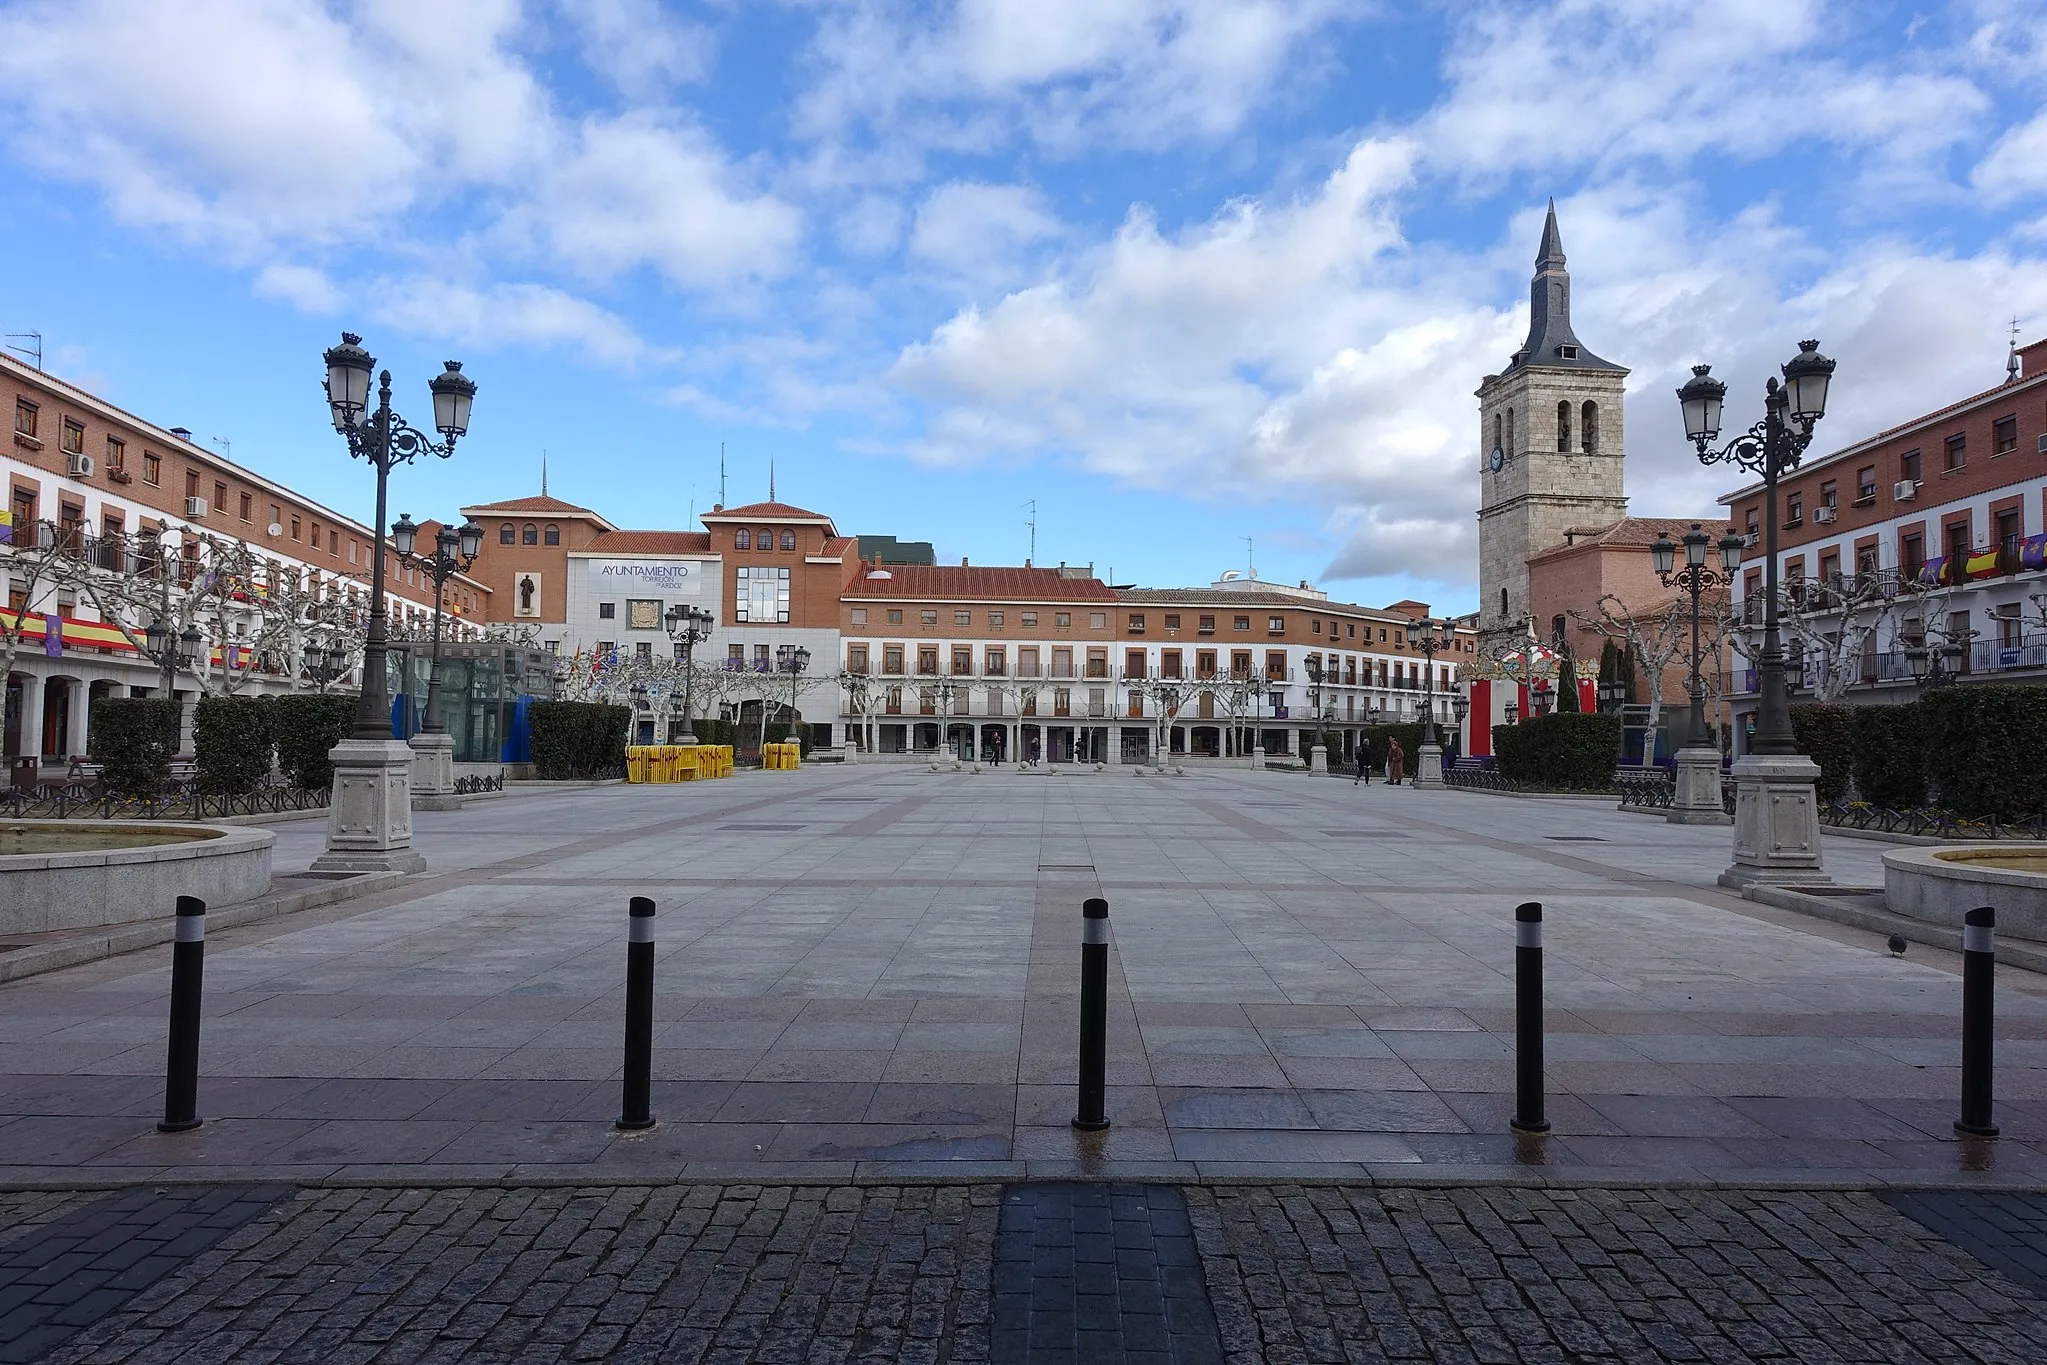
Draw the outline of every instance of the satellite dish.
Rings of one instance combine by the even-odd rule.
[[[1240,572],[1233,569],[1222,572],[1219,581],[1228,582],[1239,580],[1242,576]]]
[[[277,522],[270,522],[266,528],[267,534],[274,537],[282,534],[283,528],[281,524]]]

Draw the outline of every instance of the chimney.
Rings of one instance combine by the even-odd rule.
[[[961,567],[967,567],[970,565],[967,557],[963,555],[961,562]]]
[[[192,433],[189,429],[181,427],[173,427],[168,429],[171,434],[188,443],[192,443]]]

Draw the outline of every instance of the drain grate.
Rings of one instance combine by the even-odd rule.
[[[800,824],[770,824],[738,823],[718,827],[718,832],[792,832],[804,830],[807,826]]]
[[[1380,830],[1371,830],[1325,830],[1320,832],[1328,837],[1339,838],[1409,839],[1411,835],[1402,831]]]
[[[1093,873],[1095,869],[1094,864],[1042,864],[1038,865],[1038,872],[1075,873]]]
[[[1574,835],[1561,835],[1557,836],[1545,836],[1549,841],[1568,842],[1606,842],[1605,838],[1598,836]]]

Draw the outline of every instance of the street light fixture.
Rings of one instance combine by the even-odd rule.
[[[1816,765],[1799,755],[1791,728],[1779,618],[1778,487],[1781,476],[1797,467],[1825,410],[1835,362],[1819,354],[1817,341],[1800,341],[1798,355],[1781,367],[1782,385],[1775,377],[1766,382],[1764,418],[1716,451],[1711,445],[1720,435],[1726,384],[1711,377],[1709,365],[1694,366],[1692,378],[1677,391],[1687,435],[1703,464],[1728,463],[1760,477],[1764,490],[1765,577],[1764,636],[1758,663],[1760,701],[1756,732],[1748,754],[1735,765],[1738,788],[1736,859],[1725,876],[1738,885],[1761,880],[1824,880],[1817,833]]]
[[[1688,684],[1690,704],[1689,734],[1677,757],[1677,786],[1667,818],[1674,823],[1726,824],[1720,788],[1720,754],[1717,746],[1707,746],[1704,708],[1705,688],[1702,669],[1701,622],[1701,596],[1707,588],[1730,584],[1741,562],[1742,538],[1730,530],[1718,540],[1718,567],[1708,567],[1708,551],[1716,546],[1713,538],[1695,522],[1683,538],[1684,566],[1676,568],[1677,544],[1662,532],[1650,548],[1653,566],[1664,586],[1678,586],[1690,595],[1691,637]]]
[[[710,611],[678,602],[668,610],[664,617],[665,626],[672,641],[681,646],[684,669],[684,726],[678,743],[689,745],[697,744],[693,729],[693,650],[697,644],[708,638],[714,617]]]
[[[436,530],[432,555],[415,555],[418,528],[405,513],[392,527],[392,544],[398,556],[416,566],[433,586],[434,601],[428,693],[421,732],[430,736],[445,733],[440,698],[442,683],[441,652],[444,589],[450,578],[469,569],[480,553],[484,532],[472,519],[458,528],[443,526]]]
[[[1451,620],[1422,617],[1408,620],[1405,627],[1407,643],[1424,655],[1424,727],[1413,786],[1424,789],[1441,785],[1441,750],[1435,726],[1433,699],[1436,654],[1449,648],[1454,640],[1455,625]]]

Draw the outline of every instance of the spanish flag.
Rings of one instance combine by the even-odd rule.
[[[1964,561],[1964,571],[1966,578],[1971,580],[1996,576],[1999,571],[1999,553],[1996,548],[1970,553]]]

